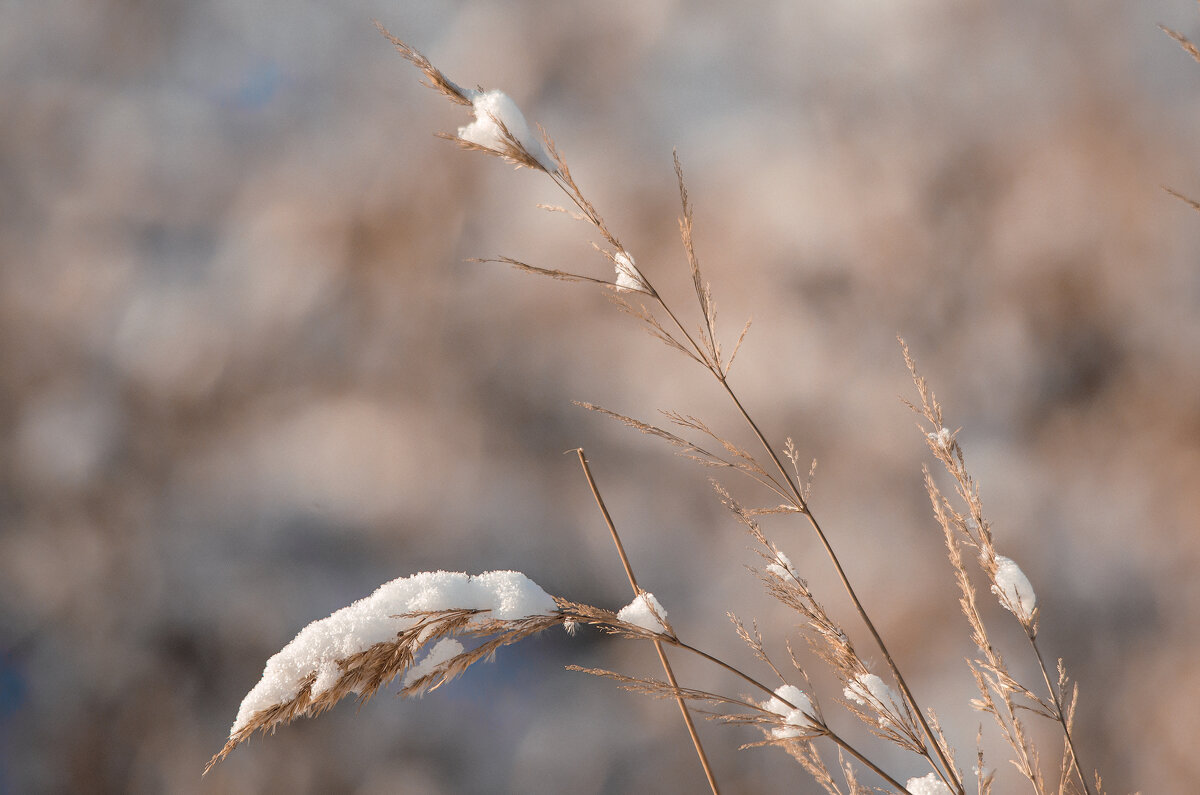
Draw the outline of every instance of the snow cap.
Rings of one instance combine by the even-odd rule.
[[[654,595],[648,592],[642,592],[632,602],[624,607],[617,613],[617,617],[623,621],[657,633],[663,633],[667,632],[660,619],[667,620],[667,613]]]
[[[901,702],[898,694],[877,675],[869,673],[857,674],[854,681],[844,688],[843,693],[845,698],[862,706],[870,707],[877,710],[881,708],[885,711],[897,711]],[[879,722],[881,726],[892,722],[884,715],[879,715]]]
[[[774,737],[781,739],[803,736],[812,726],[812,722],[804,713],[815,714],[811,700],[801,689],[793,685],[784,685],[774,690],[776,697],[762,704],[763,708],[784,718],[785,725],[773,728],[771,732]]]
[[[1036,595],[1030,582],[1015,562],[1009,558],[997,555],[995,559],[997,566],[995,581],[992,590],[1000,599],[1001,605],[1018,617],[1024,624],[1031,620],[1036,603]]]
[[[528,616],[553,614],[558,608],[552,597],[522,573],[513,571],[495,571],[473,576],[464,573],[439,571],[421,573],[391,581],[379,587],[373,594],[308,625],[283,649],[268,660],[260,680],[243,700],[231,731],[232,736],[249,723],[260,710],[290,701],[299,693],[305,681],[312,675],[311,696],[317,697],[335,684],[342,675],[338,662],[381,642],[394,640],[398,634],[417,622],[406,613],[460,609],[481,610],[480,619],[514,620]],[[429,654],[450,655],[452,647],[439,644]]]
[[[794,566],[788,557],[782,552],[776,550],[775,554],[779,562],[770,564],[766,566],[766,570],[783,580],[791,579],[798,582],[800,579]]]
[[[628,252],[621,250],[614,255],[616,278],[616,285],[619,291],[625,292],[630,291],[645,292],[641,275],[632,257]]]
[[[464,648],[460,642],[452,638],[443,638],[433,645],[423,659],[408,669],[402,683],[406,687],[418,679],[430,673],[439,665],[457,656],[463,652]]]
[[[510,136],[535,160],[549,172],[557,172],[557,166],[546,150],[540,137],[533,131],[516,103],[501,90],[482,91],[470,90],[465,93],[471,100],[475,116],[475,121],[458,129],[458,138],[504,155],[513,145],[502,128],[506,128]]]
[[[930,773],[922,777],[909,778],[904,787],[913,795],[953,795],[952,790],[934,773]]]

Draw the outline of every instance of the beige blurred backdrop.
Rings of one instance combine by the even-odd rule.
[[[570,449],[585,446],[643,584],[661,598],[681,635],[752,669],[724,614],[759,619],[778,658],[796,629],[749,575],[750,542],[708,488],[708,472],[570,403],[578,398],[651,420],[660,407],[695,413],[747,445],[750,441],[701,371],[647,336],[595,291],[466,261],[495,254],[605,276],[583,226],[533,206],[558,199],[546,180],[434,138],[469,118],[428,89],[369,23],[377,17],[461,84],[503,88],[554,135],[580,183],[656,285],[691,311],[670,153],[677,146],[696,208],[696,241],[730,344],[747,316],[755,322],[732,379],[772,440],[820,460],[813,505],[920,698],[937,709],[969,770],[979,723],[1003,792],[1023,791],[984,717],[970,710],[969,640],[919,471],[931,459],[900,396],[914,397],[894,335],[909,340],[978,476],[1001,551],[1019,561],[1038,591],[1046,653],[1064,657],[1081,686],[1079,745],[1112,792],[1186,792],[1199,776],[1200,639],[1200,215],[1159,187],[1200,197],[1200,67],[1155,27],[1160,21],[1198,39],[1200,14],[1189,0],[751,2],[317,2],[0,0],[0,792],[686,793],[705,788],[675,708],[562,669],[570,662],[654,675],[651,649],[586,633],[535,638],[418,702],[381,695],[249,743],[202,781],[200,775],[266,660],[304,626],[396,577],[424,570],[521,569],[552,593],[616,608],[630,599],[622,572]],[[702,733],[728,792],[814,792],[812,781],[779,750],[736,750],[753,732],[704,723]],[[781,519],[766,527],[876,662],[812,537]],[[925,771],[863,738],[814,664],[831,719],[904,777]],[[680,659],[683,682],[737,695],[739,683]],[[989,603],[1016,670],[1034,676],[1020,638]],[[766,498],[735,482],[747,502]]]

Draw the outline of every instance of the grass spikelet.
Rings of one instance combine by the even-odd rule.
[[[806,644],[775,638],[758,623],[728,614],[735,635],[752,653],[753,665],[744,670],[693,643],[681,611],[672,625],[666,607],[640,583],[582,449],[574,449],[633,591],[632,601],[616,610],[550,596],[520,572],[425,572],[387,583],[370,596],[307,627],[267,663],[261,680],[247,695],[224,745],[209,762],[205,772],[251,736],[327,710],[350,695],[362,702],[399,677],[402,697],[433,693],[505,647],[555,627],[595,629],[615,641],[649,641],[663,667],[663,680],[581,665],[567,668],[611,681],[624,691],[676,702],[711,791],[719,795],[718,779],[692,719],[692,710],[755,737],[741,748],[783,748],[826,793],[967,793],[968,786],[955,746],[932,708],[926,708],[908,683],[811,503],[816,460],[804,471],[800,447],[792,438],[775,445],[729,379],[731,368],[751,325],[747,321],[727,358],[718,339],[716,302],[696,254],[695,215],[678,152],[672,157],[681,211],[677,225],[687,265],[685,278],[697,300],[684,311],[670,303],[651,281],[666,277],[653,266],[642,270],[586,195],[553,139],[539,126],[536,133],[515,104],[499,90],[466,89],[453,82],[418,52],[376,24],[383,36],[422,73],[428,86],[458,105],[471,107],[475,120],[445,138],[531,171],[566,196],[562,206],[538,205],[587,225],[590,244],[611,271],[605,278],[532,264],[506,255],[472,261],[503,264],[530,275],[602,287],[616,307],[689,363],[705,369],[749,445],[733,442],[721,424],[678,411],[663,411],[660,426],[582,401],[575,404],[671,446],[679,455],[713,470],[735,471],[754,495],[743,504],[724,483],[712,482],[718,498],[753,541],[760,568],[749,567],[765,594],[788,611]],[[987,714],[995,724],[1011,764],[1035,793],[1101,792],[1099,775],[1082,764],[1074,737],[1079,690],[1060,658],[1052,673],[1040,646],[1040,608],[1032,581],[1007,552],[1003,529],[992,528],[964,450],[971,431],[947,424],[944,411],[903,339],[898,340],[917,395],[909,405],[935,466],[920,469],[974,651],[961,675],[976,683],[968,708]],[[819,548],[816,563],[833,569],[834,597],[809,586],[811,559],[797,566],[759,524],[763,516],[811,535]],[[712,665],[749,694],[684,686],[673,672],[668,651]],[[1015,645],[1039,668],[1043,681],[1022,681],[987,622],[1013,621],[1026,638]],[[1055,774],[1048,776],[1026,721],[1047,721],[1063,741]],[[982,725],[975,739],[975,791],[991,793],[997,772],[985,769]],[[878,760],[892,760],[897,748],[923,770],[904,784]],[[818,693],[805,667],[811,660],[841,686],[831,695]],[[837,729],[848,716],[864,724],[866,746]],[[1183,35],[1163,29],[1199,62],[1200,51]],[[776,664],[771,651],[783,644],[791,666]],[[1167,190],[1200,211],[1200,204]],[[846,599],[852,612],[831,600]]]

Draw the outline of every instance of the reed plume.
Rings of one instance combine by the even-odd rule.
[[[472,111],[474,119],[447,137],[466,150],[483,153],[552,180],[566,204],[543,208],[568,215],[592,230],[595,250],[611,277],[529,263],[503,255],[476,261],[509,265],[522,273],[602,288],[618,309],[691,364],[704,369],[756,444],[748,450],[708,421],[669,409],[654,423],[585,402],[577,404],[665,444],[714,473],[747,479],[764,504],[748,508],[722,483],[713,481],[718,499],[752,540],[762,566],[751,570],[767,594],[797,618],[811,660],[835,675],[841,690],[822,696],[788,641],[786,665],[774,661],[757,621],[730,616],[735,635],[750,648],[763,673],[741,670],[717,654],[692,644],[670,622],[668,610],[638,580],[582,450],[575,451],[633,590],[633,601],[615,611],[549,595],[523,574],[425,572],[389,582],[370,597],[309,626],[267,664],[262,680],[245,699],[226,743],[208,765],[216,764],[251,735],[328,709],[348,695],[367,700],[385,684],[402,676],[402,696],[434,691],[507,645],[555,627],[591,626],[620,639],[652,641],[666,678],[640,677],[588,666],[569,668],[611,680],[625,690],[677,703],[711,790],[719,792],[719,772],[712,769],[691,717],[694,707],[710,719],[758,732],[743,748],[781,747],[828,793],[861,793],[878,789],[920,795],[992,791],[998,775],[987,768],[981,730],[973,739],[972,783],[938,717],[914,693],[815,514],[811,498],[816,462],[805,468],[793,439],[775,447],[729,378],[750,323],[723,346],[713,291],[703,274],[694,239],[695,215],[678,153],[673,162],[681,209],[678,224],[694,305],[690,322],[682,308],[669,303],[583,191],[554,141],[499,90],[464,89],[377,22],[380,32],[424,75],[430,88]],[[946,493],[928,466],[921,468],[934,519],[942,534],[965,625],[977,652],[966,664],[978,694],[968,706],[993,720],[1020,776],[1035,793],[1102,793],[1099,775],[1082,761],[1073,722],[1079,693],[1062,660],[1048,667],[1039,636],[1040,606],[1032,583],[998,541],[960,442],[961,428],[953,431],[903,339],[900,352],[912,376],[922,439],[953,485]],[[864,651],[854,644],[850,630],[832,617],[803,574],[758,522],[763,515],[779,515],[817,538],[871,647]],[[1021,683],[985,620],[979,582],[1022,631],[1043,681]],[[680,684],[668,660],[667,649],[699,658],[721,670],[751,695],[698,689]],[[1049,781],[1025,720],[1050,720],[1063,739],[1056,780]],[[877,760],[884,745],[902,750],[925,771],[904,781]],[[863,726],[878,746],[864,747],[839,726],[846,718]],[[1186,38],[1167,29],[1199,61],[1200,55]]]

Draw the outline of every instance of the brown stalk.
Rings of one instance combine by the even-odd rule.
[[[1045,683],[1050,694],[1055,708],[1055,716],[1062,727],[1073,764],[1083,786],[1086,795],[1093,795],[1079,760],[1074,743],[1069,721],[1064,712],[1064,707],[1058,689],[1052,683],[1045,664],[1043,656],[1034,635],[1027,633],[1031,645],[1038,661]]]
[[[953,790],[961,794],[966,791],[932,731],[921,709],[886,645],[852,586],[835,552],[796,484],[788,474],[779,458],[761,430],[745,408],[721,371],[717,362],[705,359],[707,366],[730,398],[763,447],[786,482],[797,507],[806,517],[819,539],[856,611],[877,644],[905,699],[911,707],[945,771],[934,765],[935,770],[943,781]],[[680,331],[700,354],[703,350],[693,339],[660,296],[655,292],[655,298]]]
[[[747,699],[729,697],[704,691],[674,687],[657,680],[632,677],[606,670],[570,665],[567,669],[616,680],[624,690],[663,699],[669,695],[721,705],[730,705],[752,710],[771,716],[772,720],[765,720],[760,716],[721,714],[710,714],[712,718],[728,723],[761,726],[765,723],[779,724],[779,717],[761,705]],[[803,712],[810,722],[811,735],[805,739],[809,741],[824,737],[855,758],[878,775],[898,792],[911,794],[904,786],[879,768],[843,738],[827,726],[821,718]],[[770,688],[734,667],[673,637],[665,637],[665,642],[691,652],[729,671],[793,710],[796,706],[784,698],[773,693]],[[742,748],[758,747],[781,744],[777,739],[742,745]],[[794,749],[790,743],[784,746],[791,754]]]
[[[1186,37],[1182,34],[1163,25],[1159,25],[1159,28],[1178,43],[1195,60],[1200,64],[1200,49]]]
[[[903,695],[915,714],[944,771],[936,764],[932,765],[940,778],[953,790],[961,795],[966,791],[932,731],[920,707],[891,654],[852,586],[837,556],[816,519],[809,510],[805,499],[760,429],[730,386],[721,366],[715,341],[706,334],[703,346],[698,343],[643,274],[643,278],[651,296],[664,311],[694,350],[695,355],[714,376],[733,402],[785,480],[799,510],[804,513],[816,533],[856,611],[877,644]],[[676,157],[676,171],[680,182],[681,198],[684,204],[684,219],[680,222],[693,280],[709,332],[713,334],[711,298],[702,283],[691,239],[691,210],[683,183],[682,170]],[[576,184],[568,177],[569,190],[556,179],[557,183],[588,216],[609,242],[617,244],[600,221],[594,208],[584,200]]]
[[[1036,609],[1032,618],[1018,619],[1033,649],[1051,699],[1049,706],[1026,688],[1013,681],[998,688],[1013,723],[1013,733],[1009,742],[1023,757],[1024,771],[1037,788],[1036,774],[1026,753],[1025,743],[1011,702],[1010,693],[1019,688],[1028,697],[1038,702],[1046,711],[1037,713],[1060,722],[1071,760],[1086,795],[1094,795],[1078,759],[1070,727],[1071,722],[1065,714],[1060,692],[1052,683],[1037,642]],[[996,554],[988,524],[984,519],[977,485],[967,470],[962,449],[952,434],[948,445],[941,444],[926,434],[930,448],[956,482],[957,492],[967,505],[976,530],[965,531],[971,544],[980,550],[981,564],[995,586],[994,563],[991,568],[983,560],[995,561]],[[926,485],[932,501],[935,515],[945,532],[951,559],[966,600],[961,604],[973,628],[975,642],[988,658],[988,666],[993,675],[1011,679],[998,653],[992,647],[974,603],[974,596],[957,550],[957,544],[947,511],[951,509],[925,468]],[[919,373],[906,343],[900,339],[903,355],[921,399],[921,408],[909,403],[910,408],[920,414],[937,429],[945,427],[941,407],[925,380]]]
[[[837,557],[816,520],[808,510],[804,496],[788,474],[775,452],[727,382],[728,367],[723,367],[715,333],[715,309],[708,286],[703,283],[692,240],[693,219],[679,160],[676,155],[675,162],[683,211],[680,228],[697,297],[700,303],[705,325],[701,327],[702,344],[698,343],[642,273],[641,281],[647,293],[667,314],[691,347],[695,355],[664,331],[652,317],[637,315],[660,333],[660,337],[701,363],[714,375],[730,397],[786,481],[795,501],[795,507],[804,513],[818,536],[856,610],[877,643],[905,698],[917,716],[925,734],[945,769],[934,768],[946,784],[961,795],[964,791],[952,765],[946,757],[891,655],[852,587]],[[586,198],[574,180],[565,161],[550,138],[543,129],[543,139],[558,170],[546,172],[594,228],[618,251],[624,248],[609,230],[596,208]],[[458,87],[449,81],[418,53],[392,37],[379,25],[380,30],[397,46],[402,55],[414,63],[430,78],[432,86],[455,101],[463,102],[466,98]],[[615,531],[608,521],[634,589],[638,590]],[[561,278],[573,278],[570,274],[546,273]],[[537,271],[526,265],[523,270]],[[587,465],[580,450],[580,459]],[[593,484],[593,492],[600,500]]]
[[[1200,203],[1169,187],[1164,186],[1164,190],[1169,194],[1187,204],[1197,211],[1200,211]]]
[[[944,532],[949,560],[955,572],[955,578],[960,590],[960,607],[972,629],[972,640],[986,659],[978,659],[968,664],[979,690],[981,699],[975,706],[993,716],[1005,739],[1019,758],[1014,764],[1031,783],[1036,793],[1044,792],[1036,761],[1036,750],[1029,747],[1012,698],[1012,693],[1025,691],[1008,674],[1006,665],[1000,653],[992,644],[978,607],[975,589],[970,580],[962,555],[961,544],[950,516],[948,504],[937,488],[927,467],[923,467],[926,486],[936,518]],[[1002,715],[988,688],[993,686],[1006,712]],[[981,669],[987,671],[991,678],[984,678]]]
[[[589,486],[609,530],[628,579],[636,598],[643,592],[638,584],[621,540],[593,477],[583,449],[577,447],[576,452]],[[719,787],[699,737],[692,717],[683,697],[676,694],[676,700],[709,785],[714,795],[720,795]],[[668,681],[678,694],[679,687],[661,641],[654,637],[653,642]]]
[[[702,284],[691,238],[692,214],[683,183],[682,170],[677,157],[675,161],[685,215],[680,224],[695,290],[705,316],[706,329],[702,327],[703,345],[698,343],[643,273],[643,280],[653,299],[660,306],[694,351],[684,351],[702,363],[714,376],[731,399],[785,480],[799,510],[804,513],[816,533],[856,611],[878,645],[905,699],[911,707],[944,770],[936,764],[932,765],[940,778],[953,790],[961,795],[966,792],[953,767],[931,729],[911,690],[853,588],[837,556],[816,519],[809,510],[806,501],[766,438],[728,383],[726,373],[722,368],[714,336],[714,312],[708,290]],[[560,169],[568,176],[562,181],[556,177],[555,181],[611,244],[620,247],[604,225],[594,207],[582,197],[581,192],[559,159]]]
[[[815,721],[814,716],[805,714],[820,731],[822,736],[826,737],[874,772],[899,792],[910,793],[906,788],[872,762],[832,730],[822,721]],[[691,652],[737,676],[753,686],[793,709],[798,707],[775,693],[771,688],[731,665],[711,655],[676,638],[668,638],[669,643]]]
[[[720,362],[713,323],[715,313],[708,290],[702,283],[692,241],[692,214],[683,178],[682,168],[676,155],[675,164],[684,216],[680,224],[695,290],[705,316],[708,333],[703,348],[696,342],[663,299],[651,286],[653,296],[698,354],[733,402],[783,477],[795,499],[795,505],[806,517],[819,539],[856,611],[877,644],[903,695],[917,717],[924,733],[945,770],[934,767],[940,778],[952,789],[961,795],[965,790],[953,767],[935,736],[900,670],[853,588],[837,556],[816,519],[808,509],[807,503],[796,484],[788,474],[778,456],[729,384]]]
[[[663,648],[663,637],[670,644],[691,652],[737,676],[758,689],[779,700],[793,709],[798,708],[782,697],[777,696],[771,688],[731,665],[675,637],[657,636],[652,638],[670,686],[673,691],[708,781],[714,793],[718,793],[717,785],[706,755],[701,744],[692,719]],[[609,530],[635,596],[644,591],[638,584],[622,542],[592,475],[588,461],[582,448],[576,448],[576,453],[590,488]],[[878,775],[899,792],[908,793],[907,789],[872,762],[822,722],[818,724],[822,734]]]

